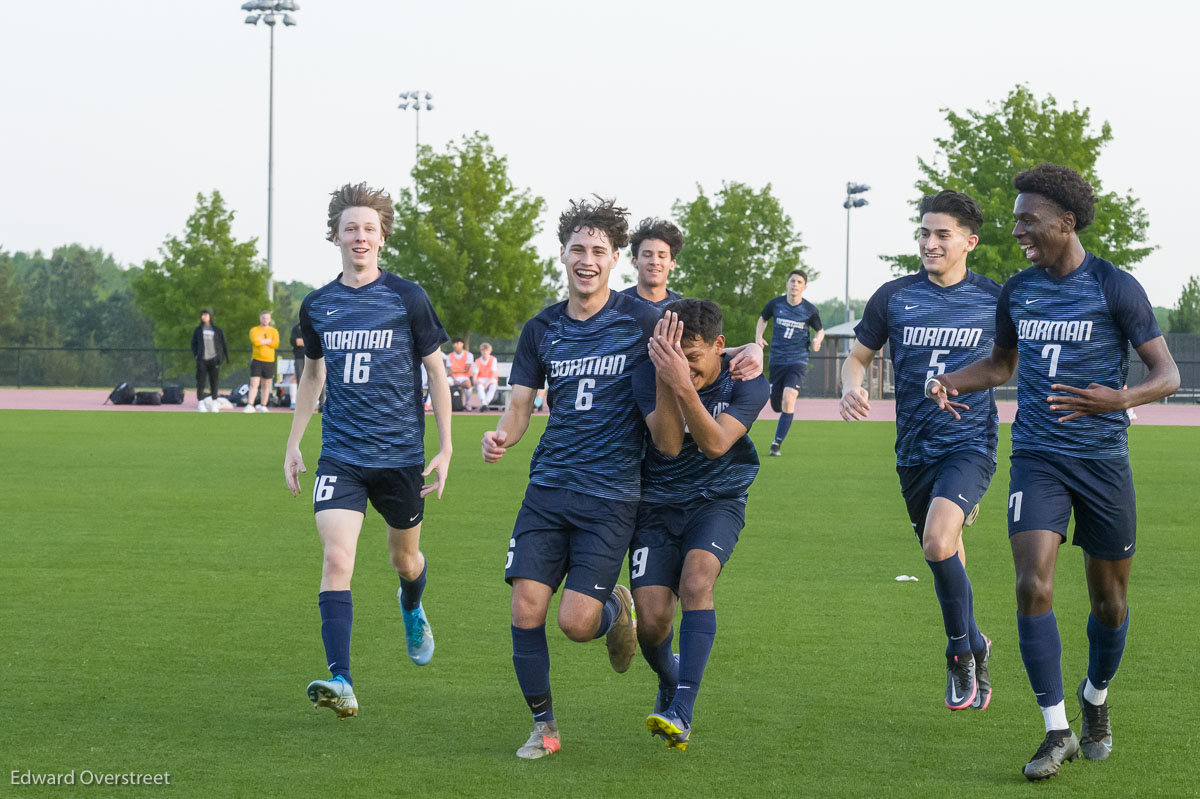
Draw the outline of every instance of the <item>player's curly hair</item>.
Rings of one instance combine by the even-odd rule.
[[[698,338],[710,345],[714,343],[717,337],[722,334],[722,313],[720,308],[714,301],[686,298],[669,303],[662,311],[670,311],[676,313],[683,325],[683,340]]]
[[[679,228],[672,221],[649,217],[640,221],[638,226],[631,236],[631,257],[636,258],[643,242],[647,240],[654,239],[662,241],[669,246],[672,261],[676,259],[684,244],[684,237]]]
[[[558,235],[560,243],[565,246],[574,232],[584,229],[604,232],[615,252],[629,245],[628,216],[628,209],[615,205],[615,200],[602,198],[595,194],[595,202],[584,199],[577,202],[572,200],[568,209],[559,216]]]
[[[346,184],[331,193],[332,198],[328,210],[328,227],[327,240],[333,241],[338,229],[342,212],[348,208],[361,207],[373,209],[379,214],[381,225],[381,233],[384,240],[392,234],[395,212],[391,197],[384,189],[373,189],[363,182],[358,184]]]
[[[969,230],[972,235],[979,235],[983,221],[983,213],[977,202],[967,194],[950,190],[942,190],[936,194],[923,196],[918,206],[918,215],[922,216],[927,213],[943,213],[951,216],[958,222],[960,226]]]
[[[1013,185],[1019,192],[1036,194],[1052,201],[1065,211],[1073,213],[1075,217],[1075,231],[1079,232],[1087,228],[1094,219],[1095,209],[1095,195],[1092,186],[1077,172],[1069,168],[1049,163],[1042,163],[1036,167],[1022,172],[1014,178]]]

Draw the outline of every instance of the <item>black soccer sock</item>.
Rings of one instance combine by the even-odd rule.
[[[342,591],[324,591],[319,593],[318,601],[321,618],[321,634],[325,648],[328,667],[333,677],[342,676],[349,684],[354,685],[350,676],[350,647],[353,616],[353,607],[350,589]]]
[[[427,561],[426,561],[419,576],[410,582],[400,577],[401,590],[400,601],[401,607],[405,610],[415,610],[420,604],[421,598],[426,585]]]
[[[644,658],[658,676],[660,687],[674,688],[678,682],[678,670],[676,658],[672,650],[673,628],[670,628],[662,642],[653,647],[640,647]]]
[[[678,670],[679,678],[677,691],[669,709],[675,712],[690,726],[695,702],[706,665],[714,642],[716,630],[715,610],[683,611],[679,638],[680,658]]]
[[[599,628],[593,639],[598,638],[606,635],[611,628],[615,619],[619,616],[621,608],[619,600],[614,590],[605,602],[602,609]]]
[[[511,626],[513,646],[513,661],[519,685],[533,715],[535,721],[554,721],[550,684],[550,660],[544,624],[535,628],[525,629]]]
[[[1094,688],[1105,690],[1118,669],[1125,646],[1126,637],[1129,625],[1129,611],[1120,627],[1114,629],[1106,626],[1093,615],[1089,614],[1087,629],[1089,644],[1089,656],[1088,679]]]
[[[944,626],[948,641],[946,651],[946,655],[961,655],[972,651],[969,633],[969,612],[971,587],[961,560],[955,552],[948,558],[937,562],[926,560],[933,574],[935,590],[942,610]]]
[[[1061,641],[1054,612],[1052,610],[1040,615],[1029,617],[1017,616],[1020,651],[1038,705],[1043,708],[1050,707],[1064,701],[1061,665]]]
[[[781,413],[778,420],[776,433],[773,444],[781,445],[789,432],[793,419],[793,413]]]

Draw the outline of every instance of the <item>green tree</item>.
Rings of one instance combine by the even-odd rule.
[[[1192,276],[1184,287],[1176,306],[1171,312],[1169,318],[1169,333],[1200,333],[1200,277]]]
[[[20,307],[20,284],[12,256],[6,252],[0,249],[0,345],[13,343],[20,337],[21,327],[18,316]]]
[[[672,278],[672,288],[686,296],[713,300],[722,307],[726,340],[733,346],[753,341],[756,320],[768,300],[784,292],[788,273],[794,268],[804,268],[812,282],[818,274],[803,265],[801,237],[768,184],[759,191],[741,182],[726,182],[711,198],[697,185],[698,196],[689,202],[677,200],[672,209],[685,238],[685,244]]]
[[[187,348],[201,308],[213,308],[215,322],[223,328],[231,348],[248,347],[247,331],[258,323],[258,313],[270,306],[266,292],[267,271],[264,265],[256,261],[257,248],[256,239],[240,242],[233,237],[231,230],[234,213],[227,208],[219,192],[214,190],[209,198],[198,193],[196,208],[187,221],[183,237],[170,236],[160,248],[161,261],[147,260],[142,271],[132,282],[137,305],[154,323],[156,345]]]
[[[538,218],[545,207],[544,200],[514,186],[509,177],[507,159],[496,154],[486,135],[477,132],[449,145],[443,154],[424,146],[412,172],[417,193],[405,188],[400,193],[394,230],[384,247],[381,260],[390,269],[424,287],[448,332],[467,338],[472,331],[491,336],[511,336],[523,322],[545,306],[546,297],[553,296],[553,261],[540,259],[531,243],[541,228]]]
[[[1028,265],[1012,234],[1012,210],[1018,193],[1011,183],[1016,174],[1046,161],[1077,170],[1093,187],[1097,198],[1094,222],[1079,235],[1084,247],[1124,269],[1131,269],[1156,248],[1144,245],[1147,239],[1148,218],[1137,197],[1104,191],[1095,166],[1102,149],[1114,138],[1109,124],[1103,121],[1098,132],[1092,129],[1090,110],[1073,103],[1070,109],[1061,109],[1053,96],[1039,100],[1027,86],[1017,85],[1000,104],[990,103],[987,111],[968,110],[964,116],[944,108],[951,135],[934,140],[939,151],[933,162],[917,159],[921,178],[915,183],[920,196],[947,189],[965,192],[978,201],[985,216],[979,244],[968,259],[970,269],[1002,282]],[[916,252],[883,257],[898,275],[919,270],[921,264]],[[921,196],[911,202],[915,208]]]

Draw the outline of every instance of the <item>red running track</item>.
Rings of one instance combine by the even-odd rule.
[[[84,389],[0,388],[0,410],[24,409],[29,410],[108,410],[128,412],[197,412],[193,394],[181,405],[139,406],[116,406],[105,403],[109,391],[101,389]],[[1136,409],[1137,424],[1165,426],[1200,426],[1200,404],[1175,403],[1146,405]],[[797,401],[795,416],[796,420],[833,421],[840,420],[839,401],[834,399],[806,399]],[[893,422],[895,418],[895,406],[892,400],[872,400],[871,420]],[[1012,423],[1016,411],[1016,402],[1002,402],[998,404],[1001,423]],[[775,419],[779,416],[768,407],[759,416],[763,419]],[[270,412],[289,413],[290,409],[275,408]],[[240,413],[242,409],[232,409],[224,413]]]

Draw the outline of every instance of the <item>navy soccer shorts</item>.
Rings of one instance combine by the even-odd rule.
[[[909,466],[897,466],[901,490],[914,531],[919,541],[923,541],[924,527],[930,505],[935,497],[943,497],[957,504],[966,516],[981,501],[996,470],[996,463],[989,455],[973,450],[960,450],[931,463]]]
[[[1024,450],[1012,453],[1008,510],[1009,536],[1028,530],[1050,530],[1066,538],[1072,510],[1075,515],[1075,530],[1072,543],[1091,556],[1106,560],[1121,560],[1134,555],[1136,539],[1136,501],[1129,458],[1089,459]]]
[[[563,488],[549,488],[530,483],[516,519],[505,566],[505,580],[511,585],[515,578],[529,579],[548,585],[556,591],[566,576],[565,587],[601,601],[607,600],[615,586],[634,530],[639,503],[604,499]]]
[[[385,468],[362,467],[322,456],[318,462],[314,495],[314,512],[330,509],[347,509],[365,513],[368,500],[392,529],[405,530],[420,524],[423,518],[424,499],[419,495],[424,483],[421,466]]]
[[[778,413],[781,409],[782,396],[785,388],[791,388],[799,392],[802,385],[808,367],[807,363],[791,364],[778,364],[771,363],[769,370],[769,381],[771,385],[771,395],[770,400],[772,409]]]
[[[678,595],[682,569],[687,553],[692,550],[703,550],[716,556],[723,567],[733,552],[745,523],[745,499],[701,499],[681,504],[660,504],[643,502],[639,507],[637,525],[629,555],[631,584],[634,589],[646,586],[668,586]]]

